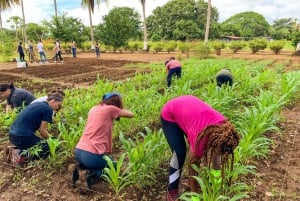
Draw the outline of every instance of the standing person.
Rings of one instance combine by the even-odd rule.
[[[35,60],[35,56],[34,51],[33,42],[34,41],[30,40],[29,45],[29,60],[32,64]]]
[[[77,47],[76,49],[76,44],[75,40],[73,40],[71,45],[71,49],[73,57],[74,58],[76,58],[76,51]]]
[[[9,84],[1,84],[0,87],[0,92],[1,96],[7,98],[6,113],[8,113],[13,109],[22,107],[23,105],[26,106],[30,104],[34,99],[35,101],[35,96],[30,92],[24,89],[17,88],[11,83]]]
[[[40,57],[40,63],[48,63],[47,58],[44,51],[44,46],[40,38],[39,41],[37,45],[37,47]]]
[[[87,176],[86,180],[88,188],[90,188],[93,180],[100,177],[102,174],[103,170],[107,165],[107,163],[103,156],[109,156],[112,152],[112,137],[113,120],[119,120],[120,117],[131,118],[134,116],[129,110],[123,109],[123,105],[121,96],[117,93],[107,93],[102,97],[102,101],[97,105],[91,108],[89,112],[85,128],[83,134],[80,139],[76,147],[75,152],[76,159],[80,166],[75,166],[73,173],[72,181],[74,185],[79,178],[78,168],[82,167],[87,170]]]
[[[99,44],[97,41],[95,47],[96,57],[97,59],[100,58],[100,49]]]
[[[177,79],[178,78],[182,77],[181,76],[181,69],[182,67],[179,61],[176,60],[175,57],[170,57],[168,61],[165,62],[165,64],[167,71],[167,86],[169,87],[171,86],[172,76],[175,75]]]
[[[233,77],[231,71],[228,69],[224,69],[226,68],[222,69],[221,68],[221,72],[220,70],[216,75],[216,79],[217,85],[218,87],[222,87],[222,85],[227,85],[232,86],[233,82]]]
[[[17,50],[19,54],[20,60],[21,62],[25,61],[25,56],[22,44],[22,41],[20,41],[18,46]]]
[[[189,148],[188,156],[189,160],[189,184],[192,191],[196,191],[197,187],[196,181],[191,176],[195,176],[195,172],[190,165],[195,164],[200,165],[200,160],[203,156],[207,159],[208,154],[211,153],[214,168],[219,168],[220,164],[220,157],[222,157],[222,163],[227,161],[228,154],[232,154],[234,149],[237,147],[239,141],[239,137],[234,127],[223,115],[201,100],[194,96],[190,95],[183,95],[168,101],[163,107],[161,111],[161,122],[163,131],[173,155],[170,163],[169,174],[169,181],[167,197],[167,201],[174,201],[179,197],[178,188],[182,170],[186,156],[186,143],[185,139],[186,137]],[[234,157],[232,156],[232,161]],[[223,163],[222,168],[224,167]]]
[[[61,48],[59,40],[56,40],[55,47],[55,62],[57,62],[59,56],[60,61],[63,63],[64,61],[61,55]]]
[[[46,141],[50,136],[48,129],[48,123],[52,123],[52,117],[53,111],[58,110],[61,106],[63,99],[57,92],[56,94],[49,94],[47,101],[41,102],[37,102],[28,106],[20,113],[18,115],[16,119],[11,126],[9,130],[9,141],[13,144],[19,149],[19,153],[22,158],[22,152],[36,145],[41,145],[42,150],[38,156],[33,156],[32,160],[33,159],[44,158],[49,155],[49,147]],[[35,135],[36,131],[40,131],[39,132],[42,138]]]

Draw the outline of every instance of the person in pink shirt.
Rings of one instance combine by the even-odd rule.
[[[182,77],[181,76],[181,69],[182,67],[180,63],[174,58],[176,57],[170,57],[169,60],[166,61],[165,64],[167,71],[167,86],[170,87],[171,85],[171,83],[173,75],[175,75],[177,79],[178,78]]]
[[[72,181],[74,186],[79,178],[79,174],[78,169],[82,169],[87,170],[87,176],[86,180],[88,188],[90,188],[92,183],[98,179],[102,174],[103,170],[107,165],[107,163],[103,156],[110,156],[112,152],[112,141],[113,137],[112,134],[113,124],[114,120],[119,120],[120,117],[132,118],[134,115],[129,110],[123,109],[123,105],[121,95],[118,93],[107,93],[102,97],[102,101],[97,105],[91,108],[89,112],[85,127],[82,135],[76,147],[75,152],[76,159],[78,163],[75,167],[73,172]]]
[[[182,170],[185,160],[187,147],[185,139],[186,137],[189,150],[188,156],[189,160],[189,185],[192,191],[196,191],[198,187],[195,180],[191,177],[195,175],[195,171],[191,167],[192,164],[200,164],[200,161],[203,156],[207,159],[208,152],[212,153],[213,168],[219,168],[221,159],[224,154],[227,158],[229,154],[233,154],[233,150],[237,147],[239,141],[239,137],[233,125],[219,112],[195,96],[189,95],[183,95],[170,100],[162,107],[161,114],[161,122],[163,131],[172,152],[172,157],[169,170],[169,180],[167,198],[168,201],[174,201],[179,197],[178,188]]]

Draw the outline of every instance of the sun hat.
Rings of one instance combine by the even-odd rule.
[[[103,95],[102,100],[107,100],[111,98],[112,97],[117,96],[121,97],[121,94],[116,92],[111,92],[113,93],[107,93]]]

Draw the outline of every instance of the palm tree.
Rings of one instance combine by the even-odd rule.
[[[147,43],[147,32],[146,19],[145,6],[146,0],[140,0],[140,1],[142,5],[143,16],[143,20],[144,36],[144,43],[143,50],[146,51],[147,51],[148,48]]]
[[[92,47],[94,44],[94,40],[93,27],[92,18],[92,14],[94,11],[95,4],[95,0],[82,0],[81,4],[82,4],[83,7],[88,7],[89,15],[90,25],[90,29],[91,39]],[[99,6],[101,2],[105,2],[108,3],[108,0],[96,0],[96,5],[98,5]]]
[[[204,42],[205,46],[206,46],[208,42],[209,32],[210,25],[211,13],[211,0],[208,0],[207,16],[206,26],[205,37]]]
[[[0,0],[0,28],[2,29],[3,27],[2,22],[2,18],[1,13],[7,9],[12,7],[14,3],[15,4],[18,5],[20,4],[20,0]]]
[[[22,12],[23,22],[23,33],[25,44],[27,44],[27,40],[26,27],[25,16],[24,11],[23,0],[20,0]]]
[[[18,30],[19,28],[22,24],[22,19],[18,16],[12,16],[6,21],[9,22],[13,23],[12,29],[13,28],[14,28],[16,33],[16,41],[18,41]]]
[[[57,4],[56,0],[54,0],[54,4],[55,12],[55,17],[57,17]]]

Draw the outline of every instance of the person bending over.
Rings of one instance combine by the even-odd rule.
[[[175,75],[177,79],[178,78],[182,77],[181,76],[181,69],[182,67],[179,61],[177,61],[174,57],[170,57],[169,60],[166,61],[165,64],[167,72],[167,86],[170,87],[171,85],[173,75]]]
[[[213,168],[217,169],[220,165],[220,161],[224,162],[228,154],[233,154],[233,150],[237,147],[239,141],[239,137],[234,127],[223,115],[195,96],[189,95],[183,95],[170,100],[162,107],[161,114],[161,119],[162,129],[172,152],[172,157],[169,169],[169,180],[167,196],[167,201],[174,201],[179,198],[178,188],[180,181],[181,174],[185,160],[187,147],[185,139],[186,137],[189,150],[188,156],[189,160],[189,185],[192,191],[196,191],[198,187],[196,181],[191,177],[197,174],[191,166],[195,164],[199,165],[202,157],[206,157],[209,150],[212,154]]]
[[[232,86],[233,82],[233,77],[231,71],[228,69],[223,69],[216,74],[216,78],[217,86],[219,87],[223,87],[221,86],[227,85]]]

